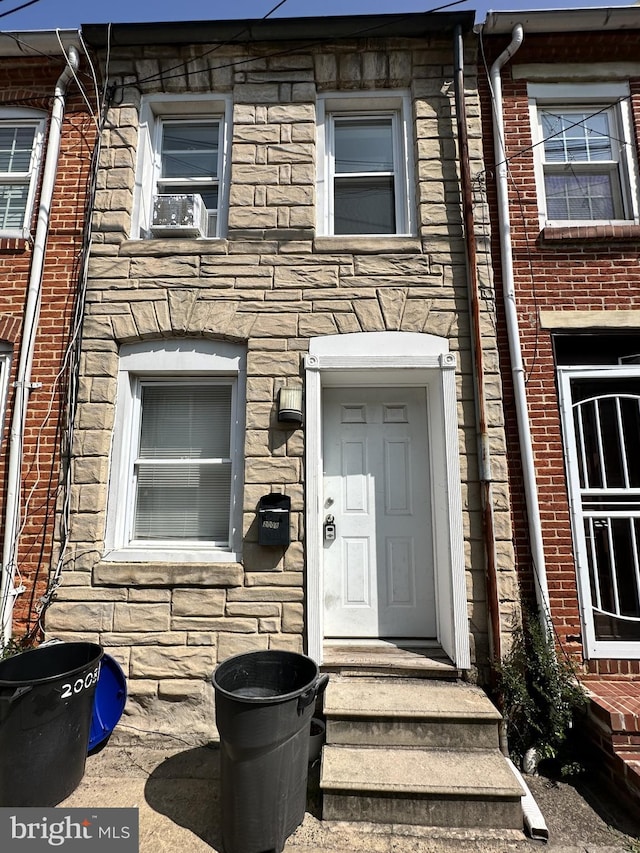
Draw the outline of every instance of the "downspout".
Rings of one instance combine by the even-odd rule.
[[[478,438],[478,458],[485,554],[487,595],[490,620],[492,661],[499,662],[502,657],[500,608],[497,580],[497,563],[493,504],[490,447],[487,423],[484,366],[480,318],[480,303],[477,272],[477,258],[468,137],[466,106],[464,90],[464,45],[461,25],[455,30],[454,53],[455,76],[454,80],[457,126],[461,175],[462,203],[472,342],[472,361],[475,384],[475,403]],[[492,683],[495,679],[495,667],[491,665]]]
[[[508,171],[504,129],[501,69],[520,47],[524,37],[522,25],[518,24],[513,29],[511,42],[495,61],[490,69],[490,77],[493,113],[494,153],[496,168],[499,231],[506,324],[509,346],[517,421],[527,513],[531,554],[534,572],[534,585],[541,624],[547,636],[552,634],[549,599],[534,461],[526,395],[525,374],[523,362],[516,302],[508,192]]]
[[[49,228],[51,207],[58,164],[67,87],[79,66],[79,53],[72,45],[67,52],[67,65],[59,77],[55,87],[46,155],[44,165],[40,199],[23,321],[23,328],[19,362],[15,384],[16,391],[9,439],[2,567],[0,582],[0,611],[1,645],[5,646],[11,640],[14,603],[18,592],[14,587],[16,565],[20,502],[21,467],[26,418],[29,399],[33,358],[40,310],[44,259]]]

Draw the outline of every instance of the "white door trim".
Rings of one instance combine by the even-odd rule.
[[[305,361],[306,377],[306,589],[308,654],[318,662],[322,662],[323,631],[322,544],[322,387],[356,384],[374,386],[389,384],[429,387],[432,403],[429,413],[430,452],[433,488],[438,491],[433,495],[434,564],[438,641],[457,667],[463,669],[470,668],[470,653],[465,574],[455,372],[456,356],[449,352],[447,339],[425,334],[394,332],[370,332],[312,338]]]

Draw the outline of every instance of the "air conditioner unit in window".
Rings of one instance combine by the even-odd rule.
[[[151,232],[154,236],[161,237],[173,236],[180,237],[205,237],[207,233],[207,224],[208,214],[202,198],[199,194],[163,194],[154,196]]]

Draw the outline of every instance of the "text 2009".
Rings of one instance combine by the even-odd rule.
[[[61,698],[70,698],[72,695],[77,694],[97,684],[100,670],[100,666],[99,665],[84,677],[80,677],[72,683],[64,683],[62,686]]]

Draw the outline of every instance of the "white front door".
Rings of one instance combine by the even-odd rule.
[[[431,498],[427,425],[427,393],[425,387],[389,388],[340,388],[323,389],[323,449],[324,471],[323,521],[332,515],[336,538],[323,540],[324,636],[339,638],[427,638],[436,636]]]

